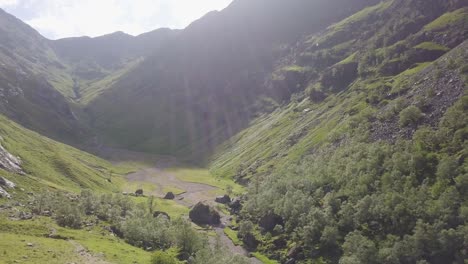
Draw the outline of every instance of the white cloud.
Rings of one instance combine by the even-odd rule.
[[[0,7],[5,7],[14,6],[18,4],[18,0],[0,0]]]
[[[17,5],[14,10],[7,10],[35,28],[45,36],[53,39],[74,36],[97,36],[118,31],[122,31],[134,35],[140,34],[160,27],[183,28],[193,21],[199,18],[211,10],[219,10],[226,7],[233,0],[97,0],[0,0],[0,6],[5,2],[15,2]],[[21,13],[28,13],[28,17],[22,17]]]

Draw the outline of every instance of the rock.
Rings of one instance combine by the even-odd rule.
[[[143,196],[143,190],[141,189],[139,189],[135,191],[135,195],[138,196]]]
[[[31,243],[30,243],[25,244],[29,247],[33,247],[34,245]]]
[[[16,157],[11,154],[4,148],[0,144],[0,168],[1,168],[7,171],[20,174],[24,174],[24,173],[21,167],[21,161],[19,157]]]
[[[284,222],[281,216],[278,215],[273,213],[269,213],[261,218],[259,222],[259,226],[266,232],[272,232],[276,225],[280,225],[283,226],[284,224]]]
[[[171,219],[169,215],[165,212],[160,211],[156,211],[154,212],[153,213],[153,217],[157,218],[158,217],[163,217],[167,219],[168,220],[170,220]]]
[[[247,233],[243,238],[242,240],[246,249],[250,251],[255,251],[257,248],[259,244],[259,242],[252,233]]]
[[[164,199],[171,200],[175,199],[175,196],[173,192],[168,192],[164,197]]]
[[[242,208],[241,199],[239,198],[234,198],[229,204],[228,206],[230,207],[232,213],[236,213],[240,212],[240,211]]]
[[[4,198],[3,197],[10,199],[11,197],[12,196],[1,187],[0,188],[0,198]]]
[[[287,264],[295,264],[296,262],[297,261],[293,258],[289,259],[284,263]]]
[[[16,185],[12,182],[2,177],[0,177],[0,185],[4,187],[12,189],[16,187]]]
[[[231,202],[231,198],[227,195],[223,195],[225,196],[220,196],[216,197],[215,201],[218,203],[225,204],[227,204]]]
[[[21,211],[19,214],[19,218],[22,220],[29,220],[33,218],[33,215],[30,213],[25,212]]]
[[[220,217],[219,213],[209,206],[200,202],[197,204],[191,209],[189,213],[189,217],[192,221],[193,222],[199,225],[219,225],[220,223]]]

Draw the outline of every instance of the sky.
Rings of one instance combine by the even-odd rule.
[[[212,10],[220,10],[228,6],[233,0],[0,0],[0,8],[14,15],[36,29],[44,36],[50,39],[56,39],[68,37],[87,36],[93,37],[111,33],[118,31],[122,31],[132,35],[136,35],[163,27],[178,29],[184,28],[192,22]]]

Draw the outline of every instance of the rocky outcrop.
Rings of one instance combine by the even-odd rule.
[[[169,215],[165,212],[160,211],[157,211],[153,212],[153,217],[156,218],[160,217],[165,218],[168,220],[170,220],[171,219]]]
[[[164,199],[171,200],[175,199],[175,196],[173,192],[168,192],[164,197]]]
[[[1,187],[0,188],[0,198],[5,198],[3,197],[7,198],[11,198],[11,195]]]
[[[202,225],[219,225],[220,223],[220,216],[218,212],[209,206],[200,202],[194,206],[189,213],[189,217],[195,224]]]
[[[4,147],[0,145],[0,168],[13,173],[24,174],[24,173],[21,167],[21,159],[18,157],[16,157],[9,153]]]
[[[231,199],[229,195],[222,195],[224,196],[219,196],[215,198],[215,202],[223,204],[227,204],[231,202]]]
[[[17,186],[14,183],[2,177],[0,177],[0,198],[2,198],[4,197],[9,199],[12,196],[4,189],[13,189]]]
[[[242,208],[241,198],[234,198],[228,205],[230,209],[231,213],[235,214],[239,213]]]
[[[12,182],[2,177],[0,177],[0,186],[3,187],[9,188],[11,189],[16,187],[16,185]]]

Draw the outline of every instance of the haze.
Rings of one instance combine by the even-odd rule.
[[[0,7],[24,21],[49,39],[55,39],[79,36],[89,36],[94,37],[118,31],[123,31],[132,35],[136,35],[163,27],[178,29],[184,28],[192,22],[207,13],[214,10],[220,10],[228,6],[233,0],[136,0],[83,0],[79,1],[67,0],[0,0]]]

